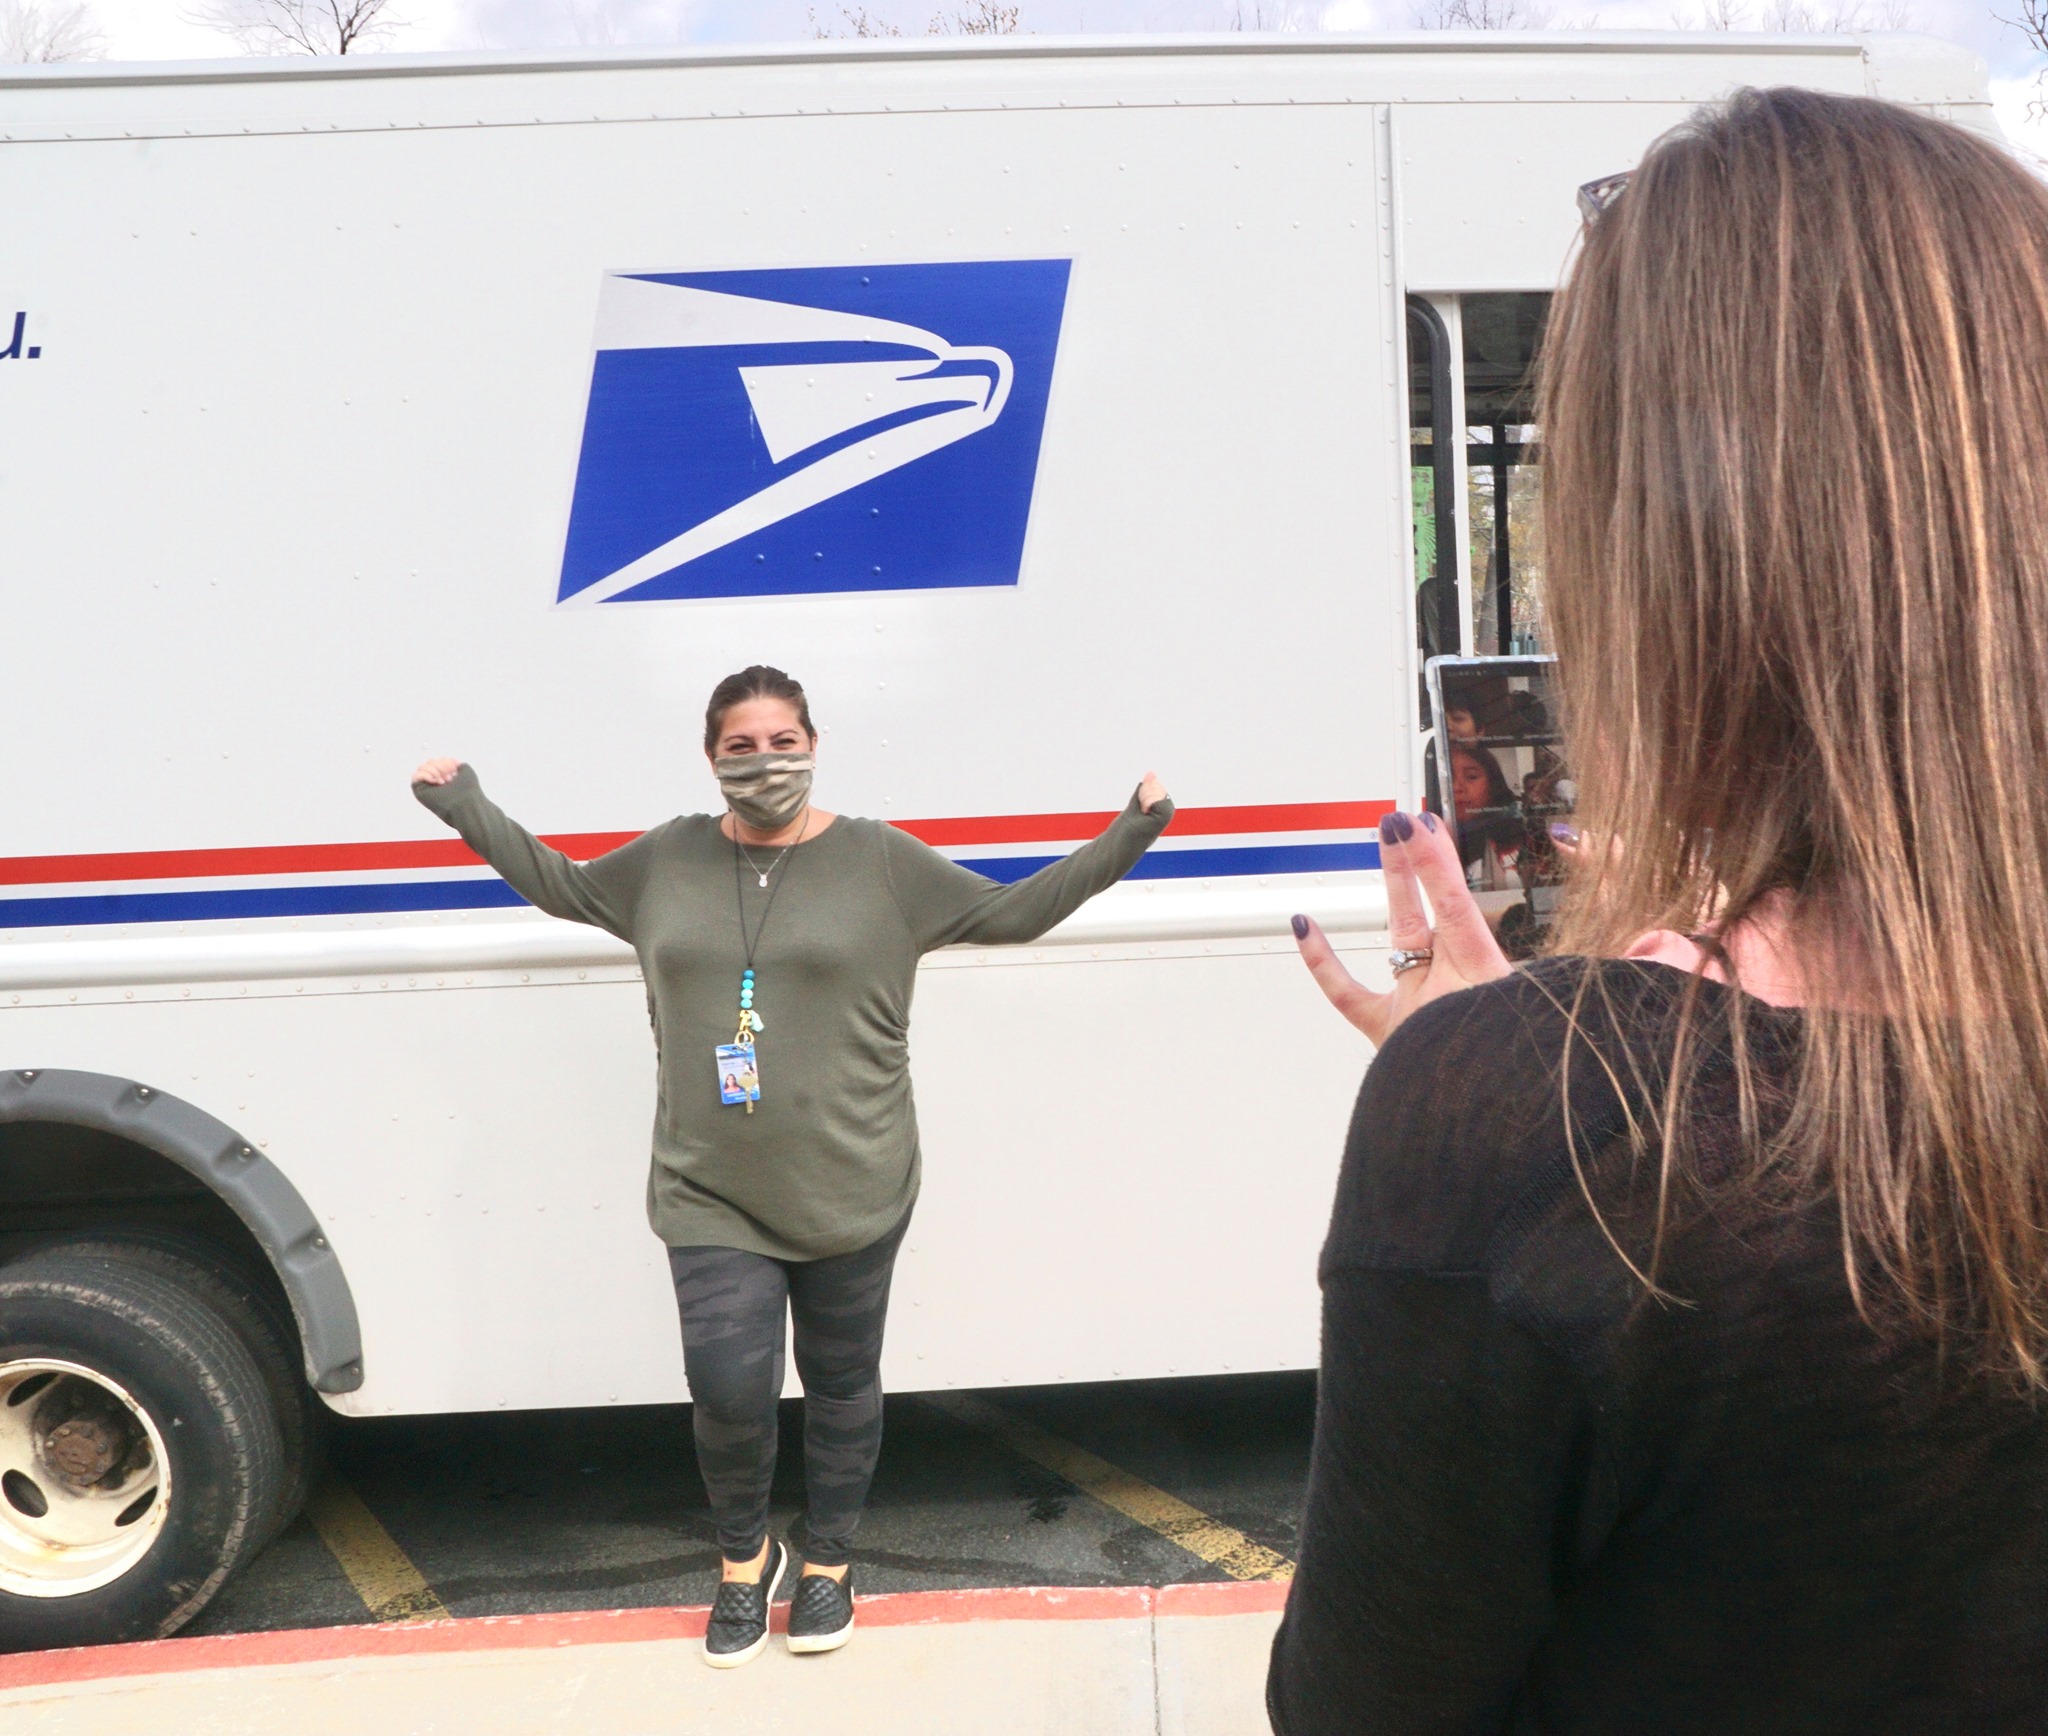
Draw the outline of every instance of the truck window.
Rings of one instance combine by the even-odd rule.
[[[1534,363],[1549,310],[1548,293],[1468,294],[1460,300],[1471,583],[1475,614],[1473,648],[1478,655],[1534,654],[1547,650],[1538,591],[1542,570],[1539,448],[1534,423]]]
[[[1409,297],[1407,319],[1409,382],[1411,511],[1417,591],[1415,605],[1417,640],[1422,660],[1441,655],[1457,655],[1464,649],[1455,551],[1457,546],[1454,434],[1456,425],[1451,373],[1452,344],[1442,316],[1425,300]],[[1425,694],[1420,717],[1426,726],[1429,714]]]

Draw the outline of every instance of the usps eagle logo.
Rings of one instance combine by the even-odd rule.
[[[661,274],[609,273],[601,285],[594,364],[557,599],[564,606],[782,594],[1017,584],[1070,267],[1066,259]]]

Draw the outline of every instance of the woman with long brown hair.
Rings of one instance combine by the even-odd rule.
[[[1381,1045],[1360,1098],[1325,1256],[1323,1386],[1299,1574],[1276,1648],[1268,1702],[1281,1732],[1992,1732],[2048,1729],[2048,779],[2048,471],[2033,448],[2048,420],[2048,192],[1989,141],[1880,102],[1784,90],[1744,93],[1659,142],[1635,172],[1588,188],[1585,242],[1554,311],[1544,368],[1547,597],[1587,835],[1556,957],[1511,973],[1476,914],[1442,826],[1395,814],[1383,831],[1399,975],[1387,996],[1355,984],[1304,918],[1302,951],[1337,1006]]]

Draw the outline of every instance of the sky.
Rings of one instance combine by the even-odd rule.
[[[405,22],[388,40],[390,49],[413,52],[726,43],[809,39],[819,24],[841,33],[847,27],[838,3],[803,0],[392,0],[390,15]],[[1418,0],[1019,0],[1022,28],[1043,34],[1224,29],[1237,19],[1297,29],[1366,30],[1414,28]],[[2043,60],[1997,13],[2019,7],[1966,0],[1803,0],[1811,14],[1848,20],[1903,14],[1906,25],[1968,46],[1985,57],[1991,69],[1994,98],[2008,135],[2048,157],[2048,123],[2028,113]],[[240,52],[230,40],[190,18],[196,0],[88,0],[115,60],[215,58]],[[1698,13],[1705,0],[1541,0],[1557,26],[1587,25],[1619,29],[1667,29]],[[953,0],[872,0],[867,12],[920,35],[935,11],[958,9]],[[1775,0],[1747,0],[1752,16]]]

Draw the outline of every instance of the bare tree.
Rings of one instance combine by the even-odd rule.
[[[1697,12],[1689,12],[1681,8],[1674,8],[1670,15],[1673,28],[1684,30],[1707,30],[1729,32],[1744,28],[1746,8],[1741,0],[1702,0]]]
[[[990,0],[972,0],[949,11],[932,14],[926,28],[925,35],[1012,35],[1021,31],[1021,4],[1002,5]],[[903,36],[903,28],[861,6],[852,7],[842,4],[837,7],[844,27],[822,24],[814,7],[808,14],[814,36],[820,39],[843,38],[877,39]]]
[[[950,14],[935,14],[927,28],[927,35],[1008,35],[1020,33],[1021,5],[998,5],[992,0],[972,0],[971,4],[956,7]]]
[[[1755,28],[1766,31],[1818,34],[1847,34],[1872,30],[1896,30],[1912,28],[1916,22],[1910,0],[1809,0],[1766,0]]]
[[[903,33],[898,26],[870,16],[865,7],[851,8],[841,5],[838,9],[845,23],[845,28],[834,28],[820,23],[815,8],[808,13],[814,36],[819,39],[847,37],[862,38],[899,37]]]
[[[1287,3],[1283,0],[1254,0],[1248,5],[1242,0],[1234,0],[1226,28],[1235,31],[1276,32],[1299,32],[1311,26],[1303,5]]]
[[[2020,32],[2036,52],[2048,54],[2048,0],[2018,0],[2018,16],[1994,14],[2001,23]],[[2034,94],[2029,104],[2029,118],[2037,120],[2048,115],[2048,68],[2036,75]]]
[[[1797,33],[1844,34],[1866,31],[1910,30],[1920,27],[1912,0],[1831,0],[1826,4],[1814,4],[1812,0],[1765,0],[1760,14],[1752,21],[1745,0],[1702,0],[1696,9],[1675,6],[1670,16],[1674,28],[1726,31],[1749,30]]]
[[[86,0],[0,0],[0,63],[60,63],[104,58],[106,40]]]
[[[619,23],[613,8],[604,0],[561,0],[560,15],[567,30],[578,47],[616,47],[620,41]]]
[[[343,55],[371,48],[404,25],[388,13],[393,0],[204,0],[185,15],[189,21],[219,30],[235,39],[246,53],[261,54]]]
[[[1537,30],[1547,28],[1554,20],[1552,9],[1536,0],[1419,0],[1415,16],[1416,24],[1426,29]]]

